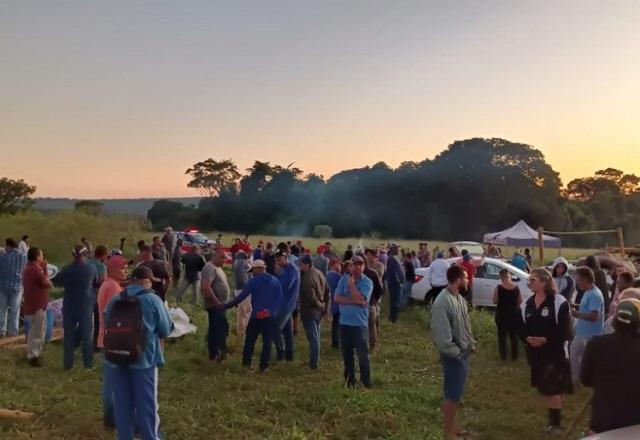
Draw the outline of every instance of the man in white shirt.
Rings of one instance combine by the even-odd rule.
[[[425,302],[429,304],[435,300],[439,294],[448,284],[447,277],[447,271],[451,265],[444,259],[444,255],[442,252],[438,252],[435,260],[431,263],[428,278],[429,284],[431,285],[431,289],[426,293]]]
[[[26,255],[28,252],[30,245],[30,240],[28,235],[23,235],[21,240],[18,245],[18,251]]]

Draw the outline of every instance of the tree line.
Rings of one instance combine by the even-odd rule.
[[[524,218],[532,227],[543,226],[549,230],[583,230],[624,228],[628,243],[640,243],[640,178],[612,168],[597,171],[594,176],[572,180],[564,187],[558,174],[546,161],[543,154],[532,146],[501,139],[474,138],[454,142],[432,160],[403,162],[396,170],[382,162],[360,168],[342,171],[327,179],[317,174],[306,174],[294,165],[282,166],[256,160],[243,174],[231,159],[218,160],[207,159],[186,170],[191,179],[188,186],[199,190],[204,195],[197,207],[164,200],[156,201],[148,213],[148,218],[156,228],[171,224],[175,227],[197,226],[203,229],[248,233],[307,235],[318,225],[328,225],[336,237],[362,235],[388,237],[480,240],[484,233],[505,228]],[[564,239],[566,245],[601,246],[611,237],[586,236]]]

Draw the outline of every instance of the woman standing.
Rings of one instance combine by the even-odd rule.
[[[561,421],[562,395],[573,392],[567,349],[570,321],[569,304],[563,296],[557,294],[555,284],[550,273],[544,268],[533,269],[527,282],[534,295],[521,305],[522,316],[521,337],[526,344],[527,359],[531,370],[531,384],[542,395],[548,410],[549,424],[546,431],[555,432],[560,430]]]
[[[509,270],[503,269],[499,272],[501,283],[495,289],[493,295],[493,303],[497,305],[495,316],[495,320],[497,329],[499,353],[502,360],[507,360],[507,335],[509,338],[511,359],[516,361],[518,354],[518,341],[517,332],[520,320],[520,307],[522,299],[519,287],[512,282]]]

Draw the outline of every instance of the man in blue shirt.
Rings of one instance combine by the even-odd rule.
[[[246,331],[242,362],[244,367],[250,367],[254,349],[258,336],[262,335],[263,345],[260,360],[260,373],[266,372],[269,366],[271,351],[271,344],[277,328],[275,318],[282,310],[284,302],[282,288],[278,279],[266,272],[266,264],[261,260],[254,260],[251,269],[253,277],[245,286],[240,294],[230,302],[217,304],[213,307],[220,309],[228,309],[236,306],[251,294],[252,313]]]
[[[349,265],[350,275],[344,277],[339,281],[335,294],[335,302],[339,305],[340,315],[339,319],[344,367],[345,385],[355,387],[354,349],[357,353],[360,369],[360,379],[365,388],[371,388],[369,349],[368,351],[369,302],[373,288],[373,283],[364,273],[364,260],[359,256],[354,256]]]
[[[138,430],[142,439],[149,440],[160,440],[158,405],[158,367],[162,367],[165,361],[161,344],[161,340],[170,334],[173,324],[162,299],[152,291],[153,272],[148,267],[138,266],[132,273],[132,284],[128,286],[122,294],[126,296],[137,297],[141,308],[145,339],[144,349],[138,360],[123,366],[117,365],[106,360],[104,374],[109,376],[108,381],[110,385],[114,403],[114,415],[118,440],[130,440],[134,438],[134,430]],[[112,298],[105,310],[105,322],[109,322],[112,307],[114,303],[120,299],[120,294]]]
[[[5,242],[5,252],[0,257],[0,337],[4,337],[8,333],[9,336],[16,336],[18,332],[19,316],[22,297],[22,274],[27,262],[27,255],[18,250],[16,240],[12,238],[7,238]]]
[[[64,287],[63,308],[63,328],[64,332],[63,349],[63,365],[66,370],[72,369],[75,361],[75,351],[78,334],[82,345],[82,352],[84,367],[88,369],[93,368],[93,340],[92,336],[93,324],[94,286],[97,282],[98,276],[97,271],[94,265],[87,263],[86,258],[89,250],[83,245],[76,245],[73,249],[73,262],[64,268],[60,272],[53,280],[54,284]]]
[[[300,275],[295,265],[289,261],[287,252],[280,249],[275,253],[275,275],[281,284],[284,300],[284,306],[276,318],[276,324],[277,328],[274,339],[278,361],[284,360],[293,361],[294,351],[294,341],[293,332],[292,315],[297,306],[300,282]]]
[[[600,290],[594,285],[595,281],[595,276],[591,268],[585,266],[576,269],[576,284],[580,290],[584,291],[577,310],[574,308],[570,311],[576,320],[576,333],[570,347],[570,358],[572,377],[575,384],[579,383],[580,372],[583,354],[587,344],[594,336],[602,335],[604,330],[604,298]]]

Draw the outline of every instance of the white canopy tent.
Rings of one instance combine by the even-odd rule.
[[[505,230],[498,232],[488,233],[484,235],[483,242],[498,245],[520,247],[534,247],[540,244],[538,231],[533,229],[522,220],[520,220],[513,226]],[[561,248],[561,239],[543,234],[542,236],[543,246],[550,248]]]

